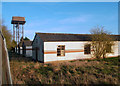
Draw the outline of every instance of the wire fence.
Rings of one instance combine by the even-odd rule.
[[[0,74],[1,79],[0,80],[0,85],[3,84],[1,85],[7,84],[11,85],[10,84],[12,85],[12,82],[10,69],[9,58],[8,51],[6,46],[6,42],[4,36],[3,37],[1,30],[0,32],[0,45],[1,43],[0,50],[0,68],[1,66],[0,71],[1,71]]]

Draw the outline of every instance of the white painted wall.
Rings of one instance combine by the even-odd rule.
[[[108,55],[109,57],[116,56],[120,55],[120,50],[119,52],[120,46],[120,41],[117,41],[113,43],[116,45],[112,46],[112,49],[113,53],[109,53]]]
[[[118,43],[118,53],[120,57],[120,40]]]
[[[57,46],[60,45],[65,45],[65,50],[74,50],[79,49],[80,50],[84,50],[84,45],[90,43],[86,41],[80,41],[82,42],[75,41],[77,42],[44,42],[44,52],[51,51],[57,51]],[[87,58],[91,58],[91,54],[84,54],[84,52],[74,52],[70,53],[65,53],[65,56],[60,57],[62,56],[58,57],[57,54],[44,54],[44,62],[52,61],[63,60],[69,60],[80,59]]]
[[[22,54],[22,47],[20,47],[20,54]]]
[[[84,50],[84,45],[90,43],[87,41],[79,41],[81,42],[77,41],[75,42],[44,42],[44,52],[53,51],[57,51],[57,46],[60,45],[65,45],[65,50],[69,50],[78,49]],[[62,56],[58,57],[57,54],[44,54],[44,62],[52,61],[63,60],[69,60],[80,59],[91,58],[92,56],[92,54],[84,54],[84,52],[74,52],[70,53],[65,53],[65,56],[60,57]],[[116,41],[114,46],[112,48],[114,53],[110,54],[107,55],[110,56],[118,56],[118,42]],[[119,54],[120,56],[120,51]],[[120,45],[120,41],[119,44]],[[120,50],[120,46],[119,47]]]
[[[32,50],[26,50],[26,55],[24,56],[28,57],[32,57]],[[26,49],[32,49],[32,46],[26,46]],[[23,51],[22,53],[22,47],[20,47],[20,53],[22,56]],[[17,54],[18,52],[18,47],[17,49]]]
[[[26,50],[26,57],[31,57],[32,55],[32,50]],[[32,49],[32,46],[26,46],[26,49]]]

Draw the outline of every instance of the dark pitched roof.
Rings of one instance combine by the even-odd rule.
[[[120,35],[109,35],[116,41],[120,41]]]
[[[71,34],[57,33],[36,33],[36,35],[37,35],[44,41],[91,41],[92,39],[92,35],[90,34]],[[120,35],[110,35],[116,39],[114,40],[119,40],[120,42]]]
[[[28,40],[24,40],[20,42],[19,45],[21,48],[22,46],[23,42],[25,46],[31,46],[32,45],[32,41]]]

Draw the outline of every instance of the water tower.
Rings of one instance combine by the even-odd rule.
[[[26,23],[25,18],[26,17],[13,16],[12,19],[11,24],[13,24],[13,41],[14,39],[17,43],[18,44],[20,40],[21,37],[24,38],[24,24]]]

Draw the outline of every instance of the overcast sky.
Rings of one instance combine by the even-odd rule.
[[[106,30],[107,30],[113,33],[114,34],[118,34],[118,3],[116,2],[69,2],[71,3],[65,2],[67,3],[63,2],[40,2],[3,2],[2,5],[2,16],[4,23],[8,28],[8,29],[12,31],[12,27],[11,22],[12,16],[18,16],[25,17],[26,19],[26,23],[24,27],[25,32],[25,36],[26,36],[32,40],[34,38],[35,32],[42,32],[51,33],[49,32],[56,33],[67,33],[88,34],[90,33],[90,29],[94,28],[96,26],[104,26]]]

